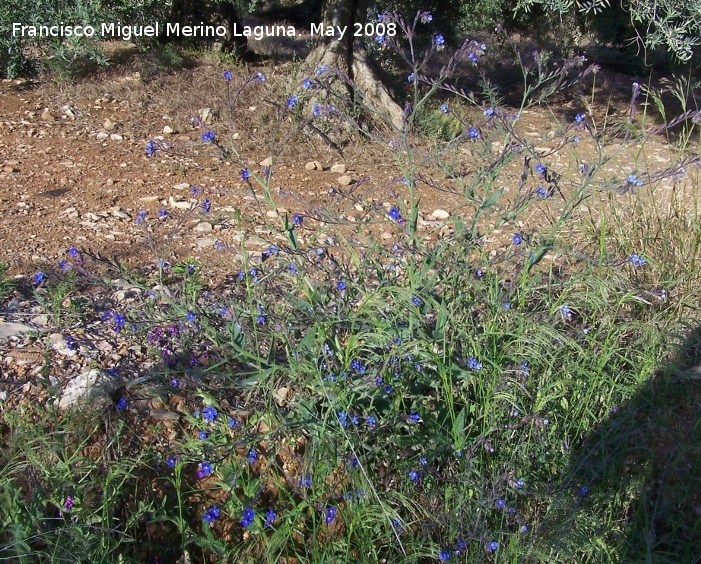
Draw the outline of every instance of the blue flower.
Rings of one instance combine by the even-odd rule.
[[[393,389],[391,385],[386,385],[385,388],[385,394],[387,395],[391,394],[392,390]]]
[[[442,113],[446,114],[449,113],[449,109],[447,105],[445,104],[441,104],[439,107]]]
[[[518,489],[522,489],[524,485],[524,480],[521,478],[517,480],[516,485]]]
[[[173,388],[177,388],[179,386],[179,382],[178,378],[174,377],[173,377],[171,381],[171,385]]]
[[[261,314],[257,316],[257,323],[262,325],[266,323],[266,316]]]
[[[207,433],[203,431],[199,431],[198,436],[200,440],[205,440],[208,438],[208,434]]]
[[[323,65],[316,69],[315,74],[318,76],[322,75],[324,73],[329,70],[329,67],[327,65]]]
[[[205,131],[201,136],[201,140],[204,142],[210,142],[214,141],[215,137],[215,133],[212,131]]]
[[[588,493],[589,492],[589,488],[586,486],[584,486],[580,488],[579,492],[581,496],[586,496]]]
[[[157,152],[157,147],[153,140],[148,140],[146,146],[146,150],[148,158],[149,157],[154,157]]]
[[[342,291],[346,289],[346,283],[343,281],[338,281],[336,285],[337,289],[340,291]]]
[[[176,462],[175,458],[171,457],[170,457],[166,460],[166,464],[171,468],[173,468],[176,466]]]
[[[472,370],[478,371],[479,370],[483,367],[482,363],[478,362],[476,358],[474,357],[470,357],[467,362],[468,367]]]
[[[228,70],[223,73],[224,78],[226,81],[230,81],[232,78],[232,73]]]
[[[398,208],[396,207],[392,207],[388,212],[389,217],[393,220],[396,221],[400,221],[402,218],[401,214]]]
[[[515,235],[514,233],[512,240],[514,245],[520,245],[522,242],[522,237],[520,234],[516,233]]]
[[[416,74],[412,73],[408,75],[407,80],[409,82],[413,82],[415,79],[415,75]]]
[[[202,201],[201,206],[202,210],[206,213],[209,213],[211,209],[211,204],[210,199],[206,198]]]
[[[265,517],[266,515],[266,520],[265,522],[266,526],[271,527],[277,516],[277,513],[271,509],[271,510],[267,511]]]
[[[290,109],[294,107],[297,102],[298,99],[296,95],[291,95],[287,100],[287,105],[288,109]]]
[[[366,423],[370,429],[373,429],[375,427],[376,423],[376,419],[372,416],[368,416],[367,418],[366,416]]]
[[[331,523],[335,520],[337,511],[336,507],[332,506],[331,506],[326,509],[325,514],[325,521],[327,525]]]
[[[494,114],[494,110],[493,106],[488,108],[484,110],[484,115],[487,116],[491,116]]]
[[[44,272],[40,271],[33,276],[33,281],[35,285],[39,285],[40,284],[45,280],[46,276]]]
[[[504,499],[498,499],[496,502],[496,506],[497,508],[502,509],[504,508],[506,504]]]
[[[421,22],[425,24],[429,23],[431,22],[433,18],[431,13],[429,12],[425,12],[427,13],[422,14],[421,18]]]
[[[253,464],[257,459],[258,458],[258,454],[256,450],[254,449],[250,449],[249,454],[248,452],[247,460],[249,464]]]
[[[220,509],[215,506],[211,506],[203,516],[203,520],[210,524],[218,518],[220,514]]]
[[[123,397],[122,397],[117,404],[117,406],[116,406],[119,411],[123,411],[127,407],[128,403],[126,399]]]
[[[499,546],[498,542],[494,541],[491,541],[487,546],[488,550],[491,552],[493,552],[497,550]]]
[[[348,425],[348,416],[347,412],[343,411],[339,411],[337,414],[337,417],[342,427],[347,427]]]
[[[217,410],[213,407],[212,406],[208,406],[203,409],[203,417],[206,421],[211,422],[213,422],[216,418],[218,414]]]
[[[194,322],[196,319],[196,315],[192,312],[188,312],[186,316],[188,322]]]
[[[307,89],[309,89],[312,85],[312,83],[310,79],[309,78],[305,78],[302,83],[303,87]]]
[[[481,135],[478,130],[474,127],[470,127],[467,132],[469,137],[472,139],[477,139],[481,138]]]
[[[299,486],[304,487],[311,487],[312,483],[312,480],[310,476],[305,476],[302,478],[300,478],[299,482]]]
[[[264,75],[260,72],[259,71],[256,75],[256,77],[259,81],[264,82],[266,80]]]
[[[524,534],[528,532],[528,527],[526,525],[522,525],[520,528],[520,533]]]
[[[469,53],[468,55],[468,59],[469,59],[474,63],[476,64],[478,62],[478,58],[477,54],[473,53]]]
[[[409,478],[415,483],[417,483],[419,479],[419,474],[415,470],[411,470],[408,474]]]
[[[427,460],[425,457],[421,456],[420,458],[419,456],[419,462],[422,466],[426,466],[427,464]]]
[[[421,418],[419,414],[415,412],[411,412],[409,418],[414,422],[420,422]]]
[[[642,266],[646,264],[646,260],[642,257],[636,254],[632,254],[630,258],[630,261],[634,267],[638,267]]]
[[[568,305],[564,305],[560,307],[560,313],[563,318],[570,320],[572,316],[572,311],[571,309]]]
[[[577,123],[581,123],[585,120],[586,116],[586,115],[582,113],[578,113],[575,117],[575,122]]]
[[[545,166],[540,163],[537,163],[534,168],[537,173],[543,175],[546,171],[546,170]]]
[[[450,552],[446,550],[442,550],[438,555],[439,560],[444,561],[445,561],[449,560],[451,556]]]
[[[248,169],[245,168],[241,170],[240,175],[241,180],[244,181],[248,180],[250,176],[250,171],[249,173]]]
[[[539,185],[537,188],[536,193],[540,196],[544,198],[546,198],[552,195],[552,190],[548,190],[543,187],[543,186]]]
[[[357,426],[359,423],[359,418],[355,415],[351,417],[351,422],[355,425]]]
[[[238,422],[233,418],[232,417],[228,417],[227,420],[227,424],[229,428],[234,428],[238,426]]]
[[[381,44],[383,44],[385,40],[385,36],[383,35],[377,35],[375,38],[376,43]]]
[[[115,326],[114,328],[115,332],[120,332],[123,327],[124,327],[125,323],[125,319],[121,314],[117,313],[115,313],[113,319]]]
[[[200,465],[200,467],[198,471],[197,470],[197,475],[198,479],[202,479],[204,477],[208,476],[213,472],[213,468],[209,462],[203,461]]]
[[[139,225],[144,225],[146,220],[146,216],[148,212],[145,210],[140,210],[137,214],[135,218],[135,222]]]
[[[627,177],[627,183],[631,185],[639,186],[643,186],[643,182],[637,178],[636,174],[632,174]]]
[[[444,37],[440,34],[439,34],[435,36],[434,40],[436,45],[440,46],[444,44],[446,42],[445,41]]]
[[[243,511],[243,515],[240,523],[242,527],[247,528],[252,524],[255,517],[255,510],[248,508]]]
[[[421,304],[421,299],[418,297],[414,296],[413,298],[412,296],[412,303],[416,306],[422,305]]]

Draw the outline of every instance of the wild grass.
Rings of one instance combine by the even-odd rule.
[[[86,253],[71,254],[63,268],[81,276],[93,268],[104,267],[142,292],[132,309],[103,317],[112,327],[149,346],[155,362],[146,381],[138,378],[119,393],[119,408],[99,417],[58,412],[51,401],[2,412],[4,451],[0,468],[0,557],[17,561],[428,562],[437,560],[554,562],[695,561],[699,529],[699,437],[698,340],[692,337],[699,294],[699,217],[680,187],[698,192],[697,157],[691,149],[698,113],[686,114],[681,161],[655,171],[643,166],[644,147],[629,171],[618,158],[659,130],[632,133],[639,90],[633,85],[628,135],[610,141],[591,115],[580,114],[534,143],[519,128],[518,112],[498,105],[497,92],[485,88],[479,97],[450,83],[459,63],[478,66],[483,46],[468,41],[436,79],[423,76],[421,60],[407,56],[411,100],[404,126],[381,138],[347,95],[343,75],[330,68],[310,73],[309,84],[287,92],[278,106],[278,133],[271,166],[254,172],[225,131],[202,128],[202,141],[240,169],[241,184],[256,200],[261,217],[236,220],[247,233],[264,228],[272,232],[270,246],[259,258],[231,240],[217,245],[240,261],[222,288],[207,288],[201,275],[208,267],[190,259],[171,267],[161,256],[156,274],[140,281]],[[285,146],[311,125],[332,133],[340,120],[386,150],[397,171],[396,186],[363,184],[336,190],[334,204],[322,209],[275,184],[275,166]],[[537,57],[523,67],[525,86],[520,112],[585,75],[573,61],[551,68]],[[180,216],[170,210],[157,219],[138,214],[145,241],[158,254],[158,242],[171,225],[211,211],[202,188],[194,192],[200,203]],[[443,192],[450,217],[438,225],[428,220],[421,200],[425,189]],[[181,413],[179,423],[151,423],[143,407],[144,394]],[[421,12],[412,23],[386,13],[410,43],[430,18]],[[416,123],[436,110],[430,96],[441,89],[460,99],[434,119]],[[38,283],[56,289],[47,307],[61,307],[67,290],[51,278]],[[665,191],[667,206],[649,206],[641,196],[647,189]],[[440,138],[426,152],[415,127]],[[153,141],[149,153],[176,151],[166,141]],[[377,192],[395,195],[386,208],[371,201]],[[237,91],[224,79],[235,120]],[[244,84],[248,88],[266,87],[255,72]],[[610,176],[605,165],[616,161],[620,174]],[[347,212],[358,207],[363,210],[353,222]],[[434,37],[429,56],[442,46]]]

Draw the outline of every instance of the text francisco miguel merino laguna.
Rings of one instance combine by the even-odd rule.
[[[168,23],[156,22],[150,25],[123,25],[119,22],[107,23],[102,23],[98,25],[68,25],[63,22],[53,25],[27,25],[15,22],[12,27],[12,37],[42,38],[47,37],[96,37],[105,39],[109,38],[129,41],[134,37],[159,37],[162,33],[167,36],[223,38],[227,36],[227,28],[223,25],[182,25],[178,23]],[[279,25],[234,26],[231,36],[248,37],[259,40],[265,37],[296,36],[296,31],[293,25]],[[326,36],[342,38],[345,33],[345,29],[340,29],[341,26],[332,26],[314,22],[311,26],[311,36]]]

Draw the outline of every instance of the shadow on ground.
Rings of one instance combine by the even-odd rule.
[[[631,562],[664,562],[687,563],[701,562],[701,327],[697,327],[684,342],[672,363],[660,367],[646,385],[640,389],[628,403],[618,408],[608,418],[585,437],[581,447],[573,452],[569,473],[562,483],[560,500],[548,519],[557,523],[560,539],[588,536],[595,553],[596,538],[618,537],[616,561]],[[623,522],[600,518],[622,514],[624,509],[626,517]],[[568,542],[559,540],[552,543],[555,548]]]

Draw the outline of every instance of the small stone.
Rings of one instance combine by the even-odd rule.
[[[173,186],[173,188],[177,190],[189,190],[191,185],[188,183],[180,183]]]
[[[110,136],[111,140],[116,141],[121,141],[123,140],[123,136],[120,135],[115,133],[112,133]]]
[[[4,340],[10,337],[20,336],[24,333],[35,330],[31,327],[20,323],[8,322],[0,322],[0,341]]]
[[[281,387],[273,392],[273,397],[278,405],[282,408],[286,403],[290,392],[289,388],[285,387]]]
[[[268,167],[272,166],[272,157],[268,157],[259,163],[260,166],[263,167]]]
[[[41,118],[46,121],[53,121],[56,119],[51,113],[48,108],[45,108],[42,114],[41,113]]]
[[[346,171],[346,167],[344,164],[336,163],[331,167],[330,171],[333,173],[344,174]]]
[[[364,211],[364,210],[363,206],[359,204],[355,204],[354,206],[357,211],[360,212]]]
[[[148,203],[152,203],[153,202],[158,201],[159,197],[157,196],[143,196],[145,197],[140,197],[138,200],[142,202]]]
[[[198,113],[202,121],[202,122],[206,124],[209,120],[211,116],[211,112],[212,113],[210,108],[201,108]]]
[[[196,246],[199,248],[206,248],[213,247],[215,243],[216,242],[212,239],[208,238],[197,238],[195,241]]]
[[[63,393],[59,403],[59,409],[64,410],[77,404],[85,403],[89,403],[98,407],[107,407],[111,402],[110,394],[118,388],[121,382],[118,378],[98,369],[91,369],[70,380]]]
[[[337,180],[337,183],[341,186],[347,186],[351,184],[352,182],[352,177],[348,175],[342,175],[344,176],[340,176]]]
[[[177,201],[171,196],[169,199],[169,205],[174,208],[176,209],[180,209],[187,210],[191,209],[191,203],[188,201]]]
[[[307,170],[315,170],[316,168],[316,164],[312,161],[306,163],[305,168]]]
[[[163,134],[165,135],[169,135],[173,133],[173,129],[170,126],[166,125],[163,129]]]
[[[114,131],[117,125],[108,118],[103,122],[103,128],[108,131]]]
[[[122,210],[118,207],[114,207],[111,211],[112,216],[122,219],[130,219],[130,215]]]
[[[202,222],[195,226],[194,230],[192,231],[199,232],[209,232],[213,230],[213,227],[211,223],[207,222]]]
[[[98,132],[96,135],[96,140],[98,141],[102,141],[106,140],[109,136],[106,132]]]
[[[447,211],[440,209],[436,209],[431,214],[434,219],[440,220],[444,220],[449,219],[450,215]]]

